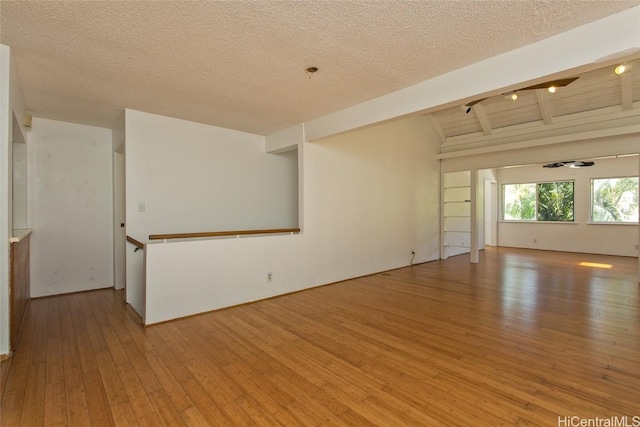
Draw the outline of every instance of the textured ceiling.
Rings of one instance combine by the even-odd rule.
[[[1,1],[0,43],[11,46],[23,89],[26,108],[36,116],[110,128],[124,107],[260,134],[267,134],[368,100],[478,61],[548,37],[640,4],[640,0],[488,1],[467,0],[453,1],[237,1],[221,2],[166,2],[132,1],[87,2]],[[304,68],[317,65],[321,70],[310,77]]]

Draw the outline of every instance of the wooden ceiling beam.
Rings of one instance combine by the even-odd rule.
[[[439,139],[440,143],[440,145],[442,145],[447,142],[446,141],[446,136],[442,128],[442,127],[436,117],[432,114],[426,114],[425,117],[429,125]]]
[[[536,89],[536,94],[538,102],[543,119],[544,125],[549,125],[553,124],[553,117],[549,103],[547,97],[547,89]]]
[[[493,130],[485,108],[481,104],[477,104],[473,106],[473,111],[474,111],[483,131],[483,135],[491,135]]]
[[[622,106],[622,110],[629,110],[633,109],[633,98],[632,77],[631,73],[626,73],[620,74],[621,84],[621,92]]]

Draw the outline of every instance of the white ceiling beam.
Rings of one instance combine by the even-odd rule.
[[[431,128],[437,136],[439,138],[440,144],[441,145],[442,145],[447,142],[446,141],[446,136],[439,122],[436,117],[432,114],[426,114],[425,117],[427,121]]]
[[[548,102],[547,95],[547,89],[536,89],[536,94],[538,102],[543,119],[544,125],[549,125],[553,124],[553,116]]]
[[[481,104],[477,104],[473,106],[473,111],[474,111],[483,131],[483,135],[492,135],[492,130],[491,123],[485,108]]]
[[[601,109],[581,112],[568,115],[555,117],[552,125],[547,126],[539,122],[531,122],[494,129],[492,135],[486,136],[479,132],[464,135],[449,137],[446,145],[441,148],[443,153],[459,150],[464,146],[469,147],[487,145],[500,145],[506,142],[524,139],[538,139],[543,137],[563,135],[573,132],[579,133],[599,128],[607,128],[624,127],[637,122],[640,117],[640,101],[636,101],[632,110],[622,111],[619,106],[606,107]]]
[[[633,107],[632,78],[631,74],[627,72],[620,75],[621,81],[621,86],[622,110],[631,110]]]
[[[276,154],[288,151],[295,148],[304,141],[304,124],[299,124],[294,126],[293,126],[271,134],[265,137],[265,152],[268,153]]]
[[[572,142],[608,138],[614,136],[622,136],[631,135],[633,138],[635,134],[640,133],[640,124],[634,124],[629,126],[607,129],[600,129],[596,130],[542,138],[540,139],[529,139],[512,143],[501,144],[461,150],[457,151],[437,154],[435,158],[440,160],[445,159],[473,156],[492,153],[506,153],[512,150],[519,150],[527,148],[540,148],[545,146]],[[615,146],[618,141],[611,141],[606,144],[599,143],[606,149],[609,154],[632,154],[637,153],[636,145],[627,142],[625,146],[633,148],[622,150],[618,149],[612,150],[611,147]],[[593,153],[587,154],[585,151],[583,158],[594,157]]]
[[[441,172],[451,172],[474,169],[484,169],[518,165],[525,165],[555,162],[558,158],[581,159],[591,159],[602,157],[631,154],[637,154],[637,139],[634,134],[640,126],[635,126],[636,130],[630,129],[630,133],[612,139],[603,145],[601,137],[592,138],[593,135],[581,135],[580,140],[567,141],[563,143],[555,143],[543,145],[535,143],[533,146],[510,150],[502,150],[497,152],[473,153],[461,157],[441,159]]]

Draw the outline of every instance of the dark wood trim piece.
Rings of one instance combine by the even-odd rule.
[[[11,243],[10,250],[10,333],[10,350],[14,351],[19,340],[22,327],[31,300],[30,293],[30,236],[28,235],[20,241]]]
[[[130,243],[131,243],[140,249],[144,249],[145,248],[145,244],[129,236],[126,236],[126,240]]]
[[[252,235],[269,234],[292,233],[299,233],[301,228],[283,228],[281,229],[272,229],[250,230],[227,231],[207,232],[185,233],[157,234],[149,235],[149,240],[181,239],[211,237],[216,237],[240,235]]]

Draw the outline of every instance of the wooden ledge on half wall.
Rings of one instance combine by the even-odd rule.
[[[204,232],[186,233],[155,234],[149,235],[149,240],[158,240],[181,239],[199,238],[218,237],[230,236],[251,235],[274,234],[297,233],[301,232],[300,228],[281,228],[279,229],[263,229],[247,230],[225,231]]]

